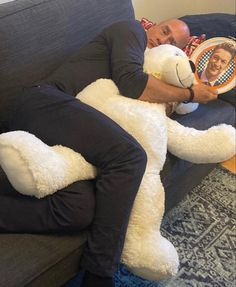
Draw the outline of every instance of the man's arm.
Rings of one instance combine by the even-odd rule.
[[[103,35],[106,44],[109,52],[110,62],[111,78],[116,84],[121,94],[124,96],[137,99],[141,95],[147,84],[148,79],[148,75],[143,72],[144,54],[146,47],[146,34],[141,24],[137,21],[125,21],[116,23],[104,30]]]
[[[155,103],[178,102],[188,101],[190,97],[190,91],[187,89],[176,87],[170,85],[165,83],[149,74],[147,84],[142,94],[138,99],[144,101]],[[199,84],[192,86],[194,94],[193,102],[204,103],[217,99],[218,94],[216,90],[214,90],[207,86],[202,84]]]
[[[122,95],[133,98],[137,98],[143,101],[162,103],[171,102],[182,102],[190,99],[190,91],[187,89],[179,88],[166,84],[152,76],[143,72],[144,53],[146,46],[146,35],[139,22],[132,22],[122,22],[114,24],[104,31],[103,35],[109,48],[112,78],[117,85]],[[217,98],[217,93],[204,85],[196,85],[193,87],[194,97],[193,101],[203,103],[213,100]]]

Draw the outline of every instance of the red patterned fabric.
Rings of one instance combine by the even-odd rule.
[[[183,50],[186,54],[189,58],[190,57],[196,48],[204,41],[205,41],[206,36],[207,35],[203,34],[199,36],[191,36],[189,41],[185,48]]]
[[[151,21],[145,18],[142,18],[141,20],[141,24],[145,30],[146,31],[152,27],[155,23],[154,23]]]

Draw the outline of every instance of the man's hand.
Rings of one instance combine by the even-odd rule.
[[[218,96],[218,94],[217,90],[213,89],[212,88],[212,87],[202,84],[197,84],[192,86],[192,90],[194,91],[194,98],[192,102],[196,102],[204,104],[208,103],[209,101],[216,100]]]
[[[147,84],[142,94],[139,98],[139,100],[146,101],[153,103],[160,103],[177,102],[181,102],[188,101],[190,97],[190,91],[186,88],[175,87],[165,83],[151,75],[149,75]],[[192,89],[194,93],[194,97],[193,102],[204,103],[204,104],[210,101],[217,99],[218,95],[217,91],[206,85],[202,84],[192,85]]]

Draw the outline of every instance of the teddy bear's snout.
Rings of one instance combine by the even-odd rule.
[[[191,67],[192,72],[195,73],[196,69],[196,67],[193,61],[189,60],[189,63]]]

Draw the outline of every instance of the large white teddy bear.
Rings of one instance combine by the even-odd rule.
[[[109,116],[134,137],[145,149],[148,159],[147,166],[131,214],[121,261],[134,273],[149,280],[159,280],[176,274],[179,264],[178,255],[173,245],[160,234],[160,227],[164,211],[164,190],[159,176],[165,161],[167,149],[176,156],[192,162],[199,163],[219,162],[227,159],[235,154],[235,129],[231,126],[223,124],[203,131],[185,127],[166,116],[164,104],[153,104],[124,97],[120,95],[117,86],[109,79],[100,79],[85,88],[77,97],[82,101],[94,107]],[[0,135],[0,163],[9,180],[16,190],[24,194],[33,195],[39,198],[53,193],[71,183],[78,180],[94,178],[96,174],[96,169],[84,160],[82,156],[68,148],[61,146],[50,147],[31,134],[23,131],[14,131]],[[167,75],[171,73],[170,81],[174,84],[178,85],[179,78],[175,77],[177,73],[172,73],[174,64],[176,72],[176,65],[182,56],[177,56],[178,59],[173,60],[173,53],[170,57],[164,56],[170,63],[159,68],[151,65],[151,59],[159,59],[164,53],[164,47],[160,46],[151,50],[147,50],[145,56],[145,70],[150,73],[156,74],[163,79],[163,71],[167,69],[164,81],[168,81]],[[187,86],[191,85],[193,79],[192,72],[184,73],[189,65],[183,72],[181,80]],[[176,47],[170,50],[180,53]],[[179,67],[186,64],[187,58]]]

